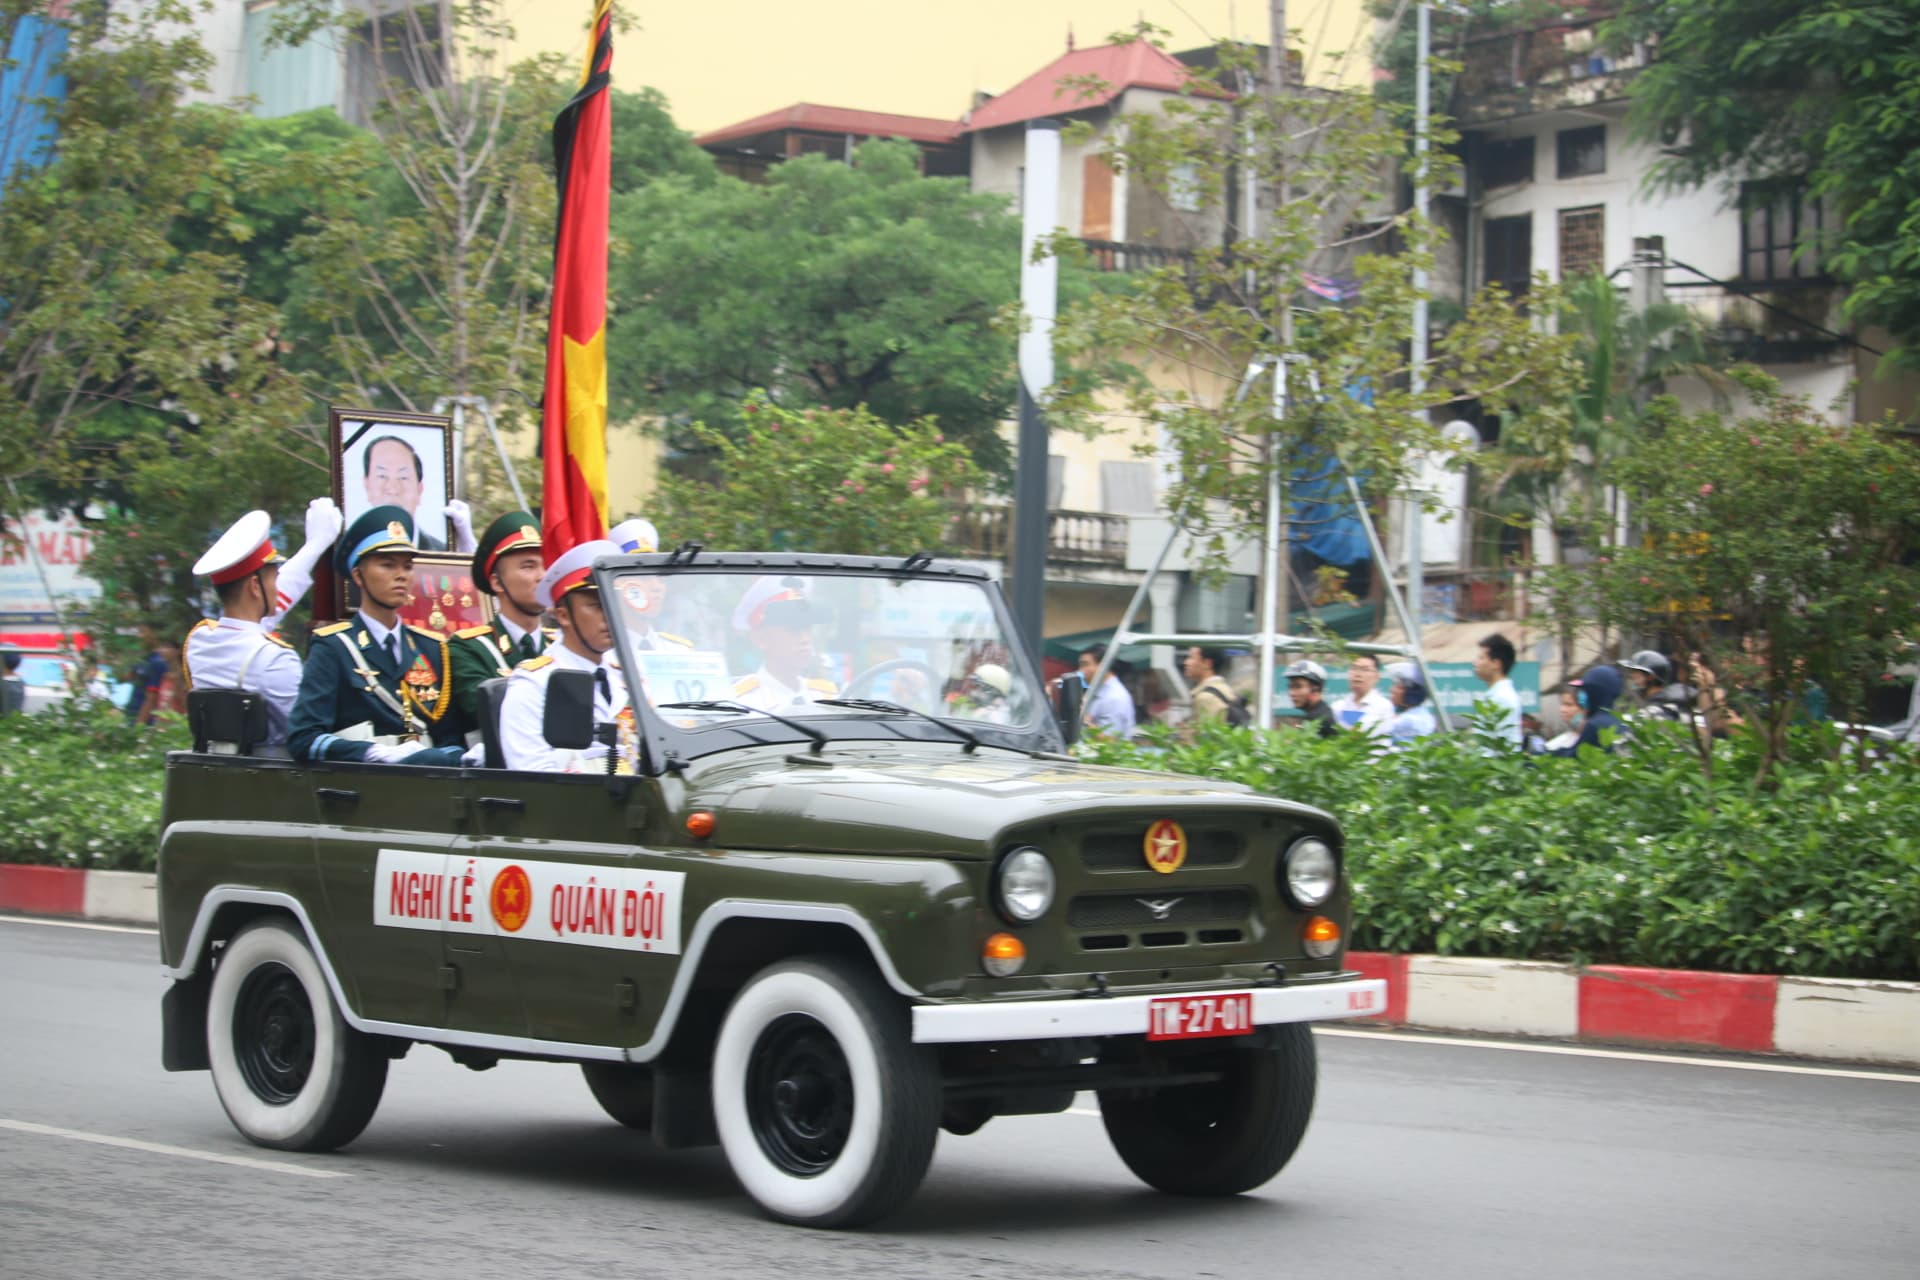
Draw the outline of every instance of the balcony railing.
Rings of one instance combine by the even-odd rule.
[[[1459,85],[1460,116],[1469,123],[1523,111],[1546,110],[1558,105],[1597,101],[1618,96],[1618,81],[1652,62],[1652,49],[1641,44],[1623,51],[1604,49],[1598,35],[1599,24],[1613,15],[1602,12],[1541,27],[1503,31],[1469,37],[1459,55],[1463,67]]]
[[[1190,251],[1160,245],[1087,239],[1082,239],[1081,243],[1089,253],[1096,269],[1105,272],[1135,272],[1156,270],[1172,266],[1184,267],[1191,263],[1193,255]]]
[[[1124,515],[1055,509],[1048,512],[1047,555],[1048,563],[1125,567],[1130,519]],[[955,517],[953,544],[961,553],[975,558],[1005,560],[1012,550],[1014,518],[1011,506],[977,506]]]
[[[1843,339],[1829,324],[1835,319],[1836,301],[1831,285],[1823,281],[1786,281],[1752,285],[1744,292],[1715,282],[1668,280],[1667,300],[1685,306],[1709,334],[1738,358],[1759,363],[1794,363],[1816,359],[1832,352]]]

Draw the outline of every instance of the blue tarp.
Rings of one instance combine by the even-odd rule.
[[[38,16],[27,16],[17,21],[0,70],[0,184],[4,184],[20,165],[39,166],[50,158],[57,129],[48,109],[48,101],[59,102],[66,97],[66,80],[60,69],[66,51],[68,35],[65,21]]]

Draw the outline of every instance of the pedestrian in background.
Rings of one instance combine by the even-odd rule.
[[[1111,668],[1096,689],[1092,683],[1107,652],[1106,644],[1096,644],[1082,651],[1078,658],[1079,672],[1088,703],[1083,716],[1085,723],[1122,739],[1130,738],[1136,730],[1136,715],[1132,696]]]
[[[1417,739],[1437,732],[1438,723],[1429,701],[1428,691],[1417,666],[1412,663],[1397,663],[1388,667],[1386,673],[1391,682],[1389,696],[1397,712],[1389,727],[1388,736],[1395,749],[1407,746]]]
[[[1576,695],[1584,715],[1582,727],[1574,743],[1558,750],[1554,754],[1568,757],[1575,756],[1581,747],[1591,746],[1610,753],[1614,750],[1614,738],[1621,730],[1622,724],[1612,709],[1621,691],[1623,683],[1618,669],[1610,665],[1600,665],[1589,669],[1578,682]]]
[[[1545,742],[1546,753],[1555,754],[1572,745],[1578,740],[1583,720],[1583,716],[1577,697],[1579,681],[1573,681],[1559,695],[1559,711],[1561,731]]]
[[[1514,645],[1501,633],[1495,632],[1480,640],[1474,663],[1475,676],[1488,686],[1484,697],[1499,710],[1499,719],[1489,732],[1489,736],[1504,744],[1523,745],[1520,698],[1510,676],[1517,657]]]
[[[15,651],[9,650],[0,655],[0,667],[4,667],[4,674],[0,676],[0,715],[23,713],[26,689],[24,678],[19,675],[19,669],[22,663],[22,656]]]
[[[1396,711],[1390,699],[1379,691],[1380,666],[1378,658],[1370,654],[1354,654],[1350,661],[1347,677],[1349,691],[1331,704],[1334,719],[1344,728],[1356,728],[1376,738],[1385,738]]]
[[[1228,661],[1227,652],[1218,648],[1191,646],[1183,659],[1183,673],[1189,685],[1192,721],[1216,721],[1234,725],[1245,725],[1249,719],[1246,703],[1231,687],[1224,674]]]
[[[1321,737],[1328,738],[1338,735],[1339,728],[1330,706],[1324,699],[1325,670],[1318,662],[1301,658],[1290,665],[1284,672],[1292,705],[1301,713],[1306,725],[1317,729]]]

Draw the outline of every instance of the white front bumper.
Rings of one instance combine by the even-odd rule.
[[[1149,1007],[1156,995],[1126,995],[1107,997],[1075,997],[944,1005],[920,1005],[913,1007],[912,1038],[915,1043],[962,1043],[1146,1034],[1149,1026]],[[1251,988],[1253,1023],[1261,1025],[1370,1016],[1386,1010],[1386,980],[1360,978],[1279,988]],[[1247,987],[1171,993],[1180,997],[1247,992]]]

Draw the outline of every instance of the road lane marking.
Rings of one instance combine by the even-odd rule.
[[[1920,1085],[1920,1075],[1894,1074],[1890,1072],[1812,1066],[1568,1045],[1505,1041],[1436,1035],[1314,1027],[1315,1035],[1533,1053],[1638,1061],[1689,1066],[1879,1081]]]
[[[56,1137],[142,1152],[194,1159],[296,1176],[325,1179],[351,1177],[346,1172],[305,1167],[284,1162],[210,1152],[122,1137],[84,1132],[29,1122],[0,1118],[0,1129]]]
[[[0,923],[25,924],[81,929],[96,931],[153,935],[158,933],[157,928],[140,926],[118,925],[6,914],[0,914]]]

